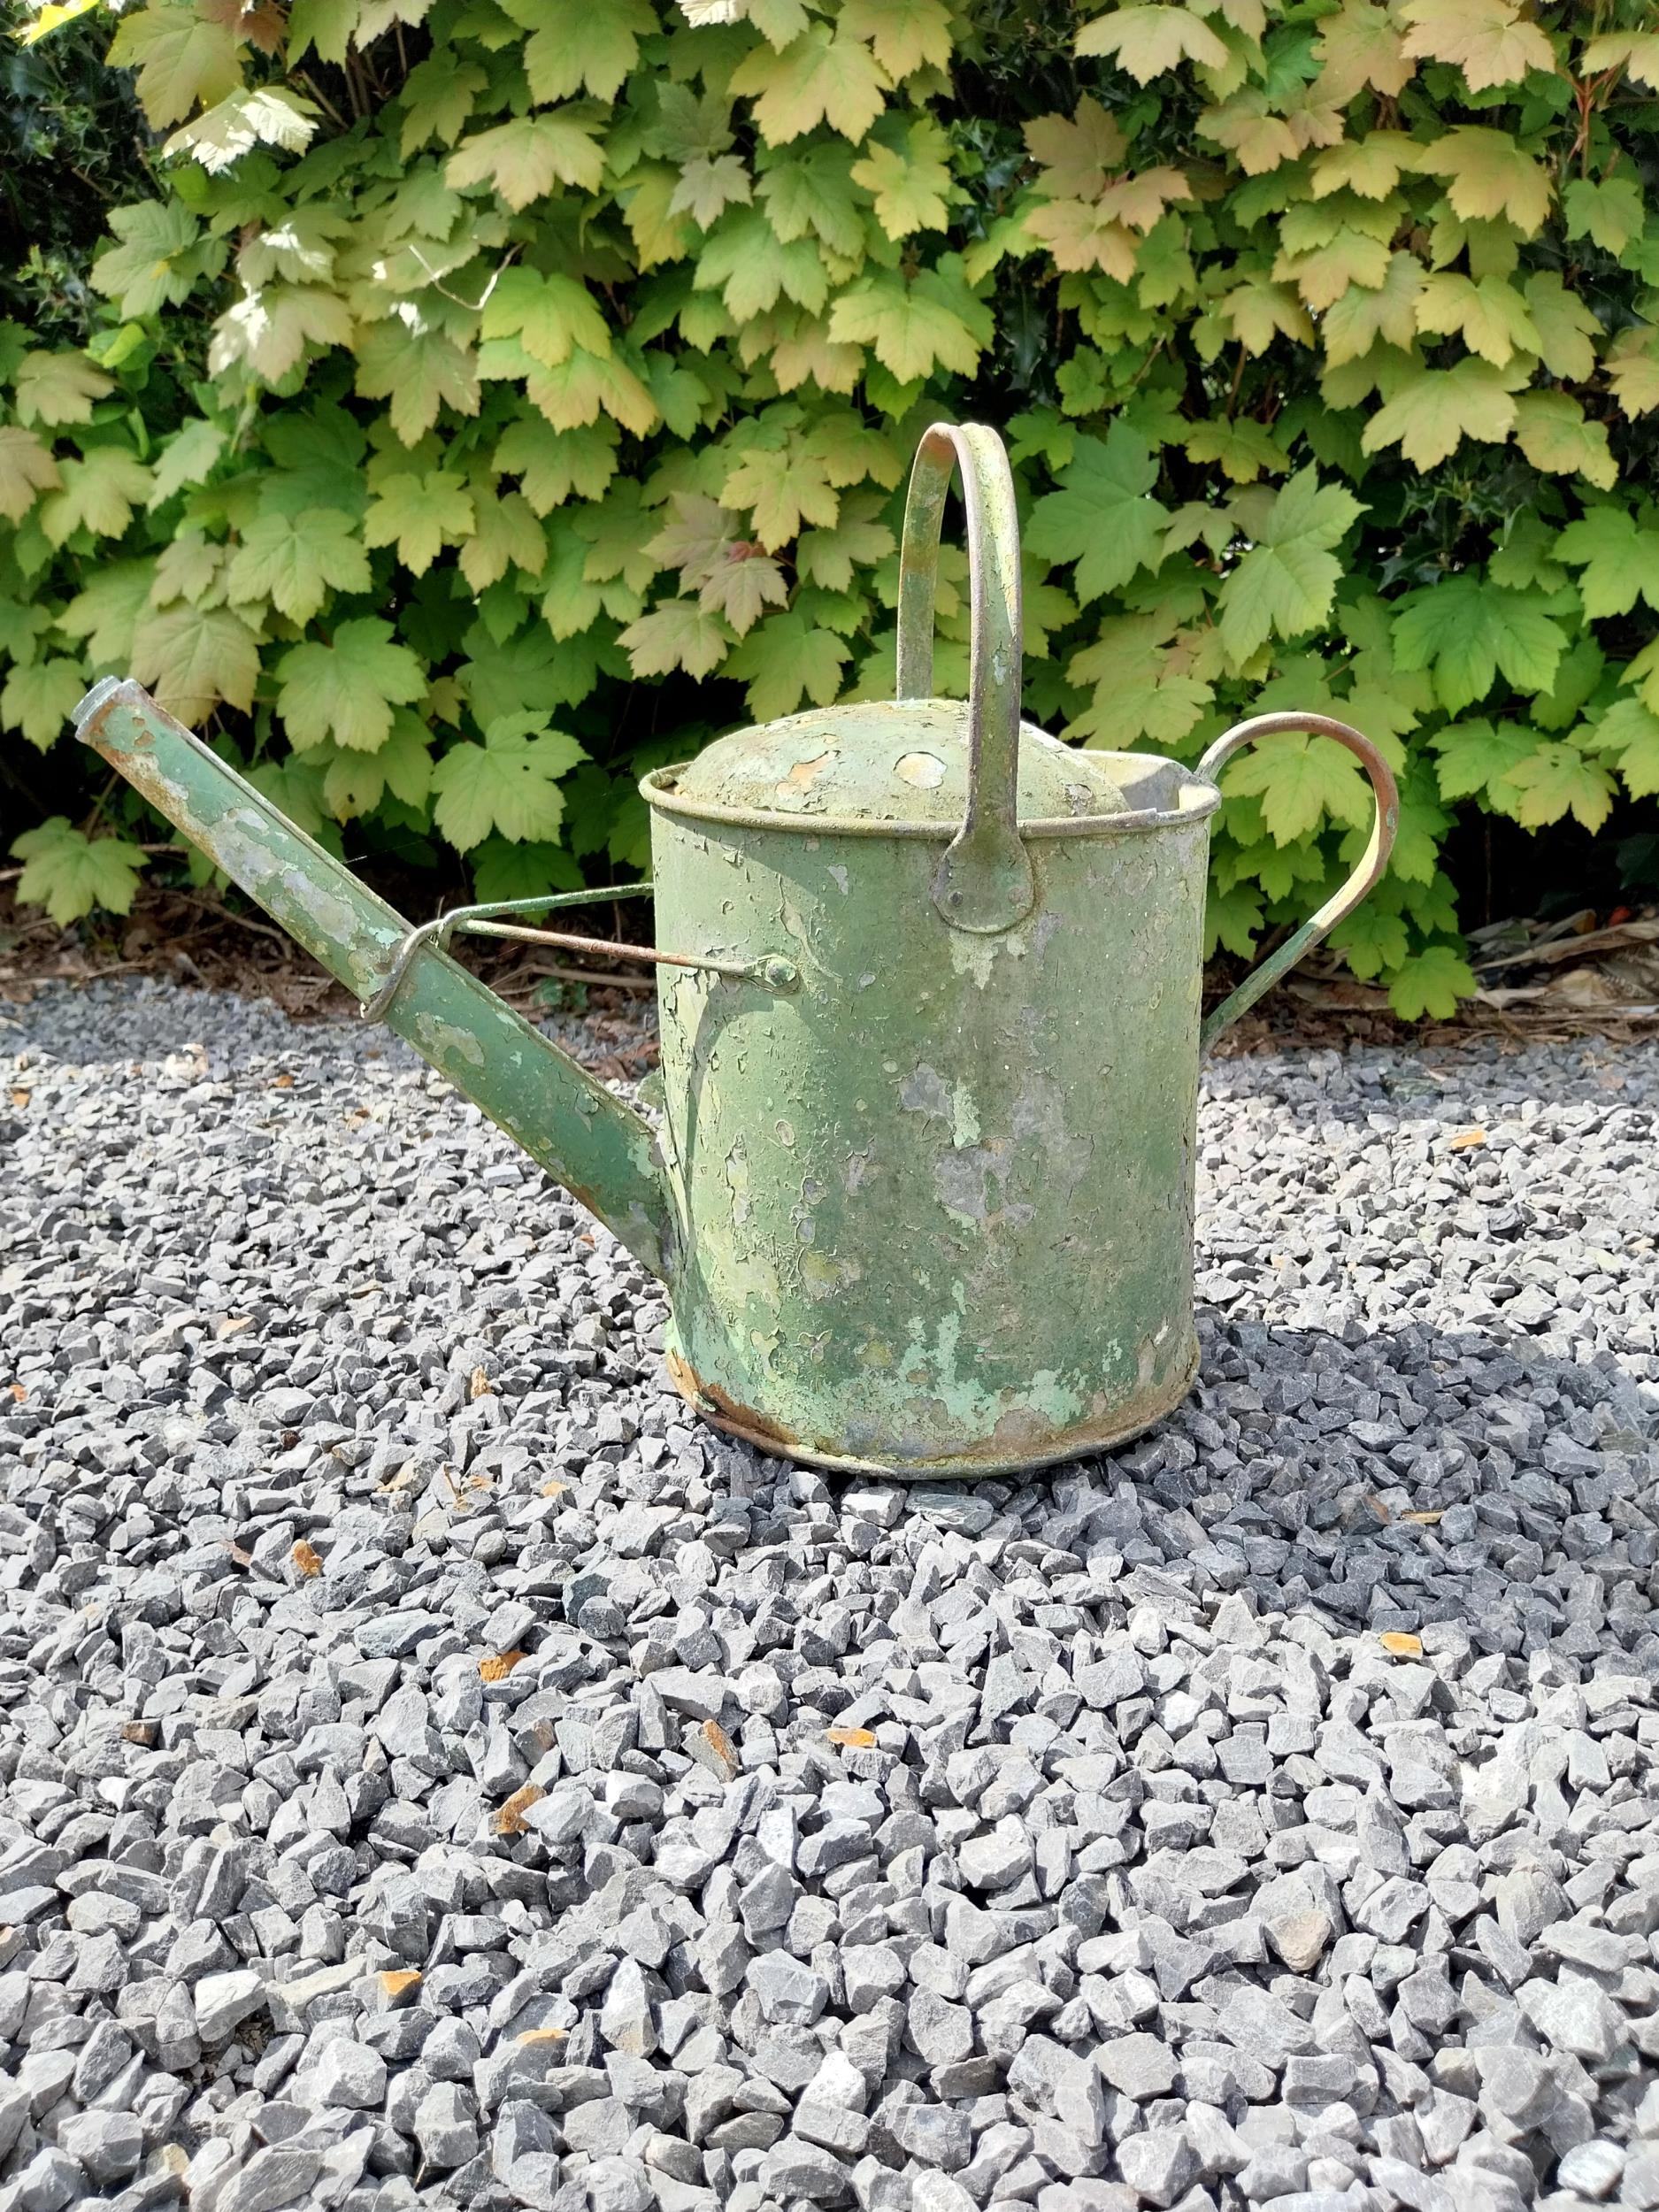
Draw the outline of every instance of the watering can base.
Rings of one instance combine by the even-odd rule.
[[[757,1409],[738,1403],[719,1389],[701,1380],[672,1340],[664,1356],[666,1371],[686,1402],[709,1425],[771,1455],[835,1472],[899,1481],[933,1482],[1025,1473],[1114,1449],[1154,1426],[1187,1398],[1198,1377],[1199,1356],[1197,1343],[1175,1380],[1125,1402],[1104,1422],[1051,1432],[1027,1449],[1011,1453],[1003,1446],[989,1441],[983,1452],[944,1453],[925,1459],[869,1458],[804,1446]]]

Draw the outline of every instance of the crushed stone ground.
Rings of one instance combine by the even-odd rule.
[[[474,1112],[380,1033],[150,983],[45,991],[0,1025],[0,2212],[465,2205],[480,2212],[757,2212],[855,2204],[867,2212],[1489,2212],[1659,2204],[1658,1054],[1649,1046],[1328,1051],[1221,1062],[1207,1074],[1200,1130],[1201,1388],[1148,1438],[1040,1481],[906,1488],[794,1470],[699,1427],[658,1376],[658,1288]]]

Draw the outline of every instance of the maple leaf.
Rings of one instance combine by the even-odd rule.
[[[1351,972],[1363,981],[1398,968],[1408,956],[1410,940],[1401,915],[1385,910],[1375,893],[1356,912],[1346,918],[1330,935],[1332,948],[1341,952]]]
[[[213,18],[206,8],[173,0],[150,0],[150,4],[122,16],[106,58],[111,66],[136,68],[136,89],[150,124],[157,129],[180,120],[198,105],[210,105],[238,88],[242,81],[241,42],[234,28]]]
[[[457,850],[469,850],[494,830],[512,841],[556,839],[564,816],[565,801],[557,781],[587,756],[576,739],[548,726],[545,718],[533,713],[507,714],[488,723],[483,744],[456,744],[435,763],[431,772],[434,826]]]
[[[902,384],[929,374],[938,365],[961,375],[972,375],[994,332],[990,310],[975,298],[960,276],[960,258],[948,255],[933,268],[922,270],[909,285],[898,272],[878,271],[839,296],[828,323],[831,340],[871,343],[881,365]]]
[[[519,477],[526,497],[538,514],[545,515],[573,495],[585,500],[601,499],[616,472],[617,431],[608,421],[567,432],[557,432],[539,415],[524,415],[507,427],[495,447],[494,467]]]
[[[250,710],[260,670],[257,640],[244,620],[229,609],[187,603],[147,615],[135,623],[131,650],[132,673],[150,690],[159,704],[188,725],[199,725],[221,701],[242,712]]]
[[[1104,189],[1109,174],[1119,167],[1126,151],[1126,141],[1118,122],[1091,96],[1081,96],[1071,119],[1056,113],[1028,120],[1021,127],[1029,152],[1043,169],[1042,189],[1052,197],[1093,200]]]
[[[851,179],[872,194],[878,221],[887,236],[897,240],[918,231],[945,228],[949,220],[949,199],[951,190],[950,171],[938,150],[920,132],[912,132],[905,152],[872,142],[864,158],[851,168]]]
[[[1414,166],[1415,144],[1407,134],[1377,129],[1361,140],[1342,142],[1320,151],[1312,164],[1310,190],[1316,202],[1340,191],[1350,191],[1366,199],[1384,200],[1394,192],[1402,169]]]
[[[1471,718],[1452,722],[1432,734],[1428,741],[1438,753],[1437,779],[1441,796],[1453,802],[1479,795],[1489,803],[1502,806],[1502,801],[1494,795],[1494,788],[1520,761],[1531,756],[1541,741],[1537,730],[1517,723],[1495,723],[1485,718]]]
[[[11,670],[0,695],[0,719],[43,752],[64,733],[86,688],[86,679],[79,661],[57,657],[16,665]]]
[[[1598,180],[1580,177],[1565,183],[1562,195],[1568,238],[1589,235],[1596,245],[1614,256],[1620,255],[1631,240],[1641,234],[1647,216],[1641,186],[1632,178],[1622,175]]]
[[[390,399],[389,417],[394,432],[405,446],[413,446],[436,421],[441,403],[446,403],[461,415],[477,415],[480,401],[475,364],[443,332],[395,317],[373,326],[357,339],[355,390],[361,397]]]
[[[1253,886],[1240,882],[1222,892],[1212,879],[1209,888],[1205,908],[1203,956],[1208,962],[1219,946],[1240,958],[1248,958],[1254,951],[1263,920],[1261,895]]]
[[[953,56],[950,11],[945,0],[842,0],[839,25],[847,35],[870,42],[877,60],[895,85],[925,66],[949,69]]]
[[[480,328],[485,340],[514,336],[526,354],[550,368],[563,364],[577,346],[600,357],[611,354],[611,338],[605,318],[587,287],[572,277],[515,266],[503,272],[484,301]]]
[[[90,422],[95,403],[114,390],[113,380],[80,354],[37,349],[24,353],[12,378],[14,407],[20,423],[37,422],[54,426]]]
[[[620,632],[618,641],[627,653],[634,674],[639,679],[664,675],[681,669],[696,679],[710,674],[724,661],[732,643],[731,634],[716,613],[687,597],[664,601]]]
[[[349,516],[338,510],[316,508],[294,515],[274,509],[263,511],[243,530],[241,546],[230,565],[227,583],[233,602],[271,602],[284,614],[303,625],[319,611],[332,588],[355,592],[370,588],[370,566]]]
[[[1615,756],[1619,773],[1632,797],[1646,797],[1659,793],[1659,716],[1636,697],[1617,698],[1594,726],[1574,733],[1575,741]]]
[[[1659,92],[1659,31],[1602,33],[1588,40],[1579,58],[1579,68],[1584,73],[1623,67],[1635,80]]]
[[[781,718],[795,711],[804,695],[818,705],[831,704],[841,690],[841,672],[851,656],[851,648],[832,631],[812,626],[800,611],[795,609],[769,617],[736,647],[726,664],[726,674],[748,680],[747,703],[751,718],[757,723]]]
[[[539,104],[559,102],[585,88],[597,101],[611,103],[639,62],[639,41],[657,29],[656,12],[646,0],[514,0],[507,10],[534,32],[524,48],[523,62],[534,101]]]
[[[1432,667],[1436,697],[1453,714],[1486,695],[1500,671],[1517,691],[1548,692],[1567,640],[1559,624],[1526,595],[1505,590],[1465,572],[1406,595],[1399,603],[1393,632],[1395,662],[1405,673]]]
[[[1601,424],[1587,419],[1579,403],[1560,389],[1523,392],[1517,399],[1516,440],[1529,463],[1547,473],[1580,476],[1602,490],[1611,490],[1618,480],[1619,470],[1609,449],[1607,431]]]
[[[346,300],[318,285],[274,283],[244,294],[215,324],[208,357],[210,370],[217,374],[242,362],[267,382],[277,383],[300,364],[309,344],[324,348],[350,343],[354,323]]]
[[[699,604],[703,610],[721,614],[739,638],[746,634],[768,605],[783,606],[788,602],[788,586],[776,562],[753,546],[740,544],[728,547],[706,577],[699,593]]]
[[[39,493],[58,488],[63,482],[57,464],[50,451],[32,432],[17,426],[0,426],[0,515],[13,524],[20,522]]]
[[[1265,426],[1246,417],[1232,422],[1219,417],[1194,426],[1182,448],[1188,458],[1197,464],[1217,463],[1231,481],[1252,484],[1262,473],[1281,474],[1288,465],[1286,455]]]
[[[486,88],[489,79],[480,67],[457,61],[452,51],[439,50],[416,64],[404,79],[399,97],[403,113],[399,151],[406,163],[413,153],[434,140],[445,147],[452,147],[470,116],[476,96]]]
[[[597,122],[561,111],[522,117],[466,138],[449,158],[444,171],[447,182],[458,191],[487,181],[494,186],[508,207],[517,211],[549,194],[557,182],[587,194],[596,190],[603,175],[604,154],[595,136]]]
[[[89,281],[102,296],[119,301],[122,316],[134,319],[155,313],[161,306],[183,302],[203,273],[203,259],[194,252],[200,234],[196,218],[175,202],[150,200],[111,211],[108,223],[122,243],[104,250],[93,265]],[[223,259],[223,247],[211,247],[210,250]]]
[[[1144,736],[1155,743],[1176,744],[1187,736],[1213,697],[1213,686],[1201,676],[1179,672],[1167,643],[1171,625],[1166,617],[1156,613],[1114,618],[1102,622],[1095,641],[1072,657],[1066,672],[1069,682],[1094,687],[1093,703],[1068,726],[1068,733],[1086,737],[1092,746],[1115,749],[1130,746]]]
[[[1289,287],[1273,280],[1265,272],[1254,272],[1220,297],[1216,310],[1248,355],[1265,353],[1276,336],[1282,334],[1299,345],[1312,345],[1316,334],[1305,307]]]
[[[861,141],[881,111],[891,82],[869,47],[854,37],[816,24],[777,54],[757,50],[740,63],[728,81],[733,95],[754,95],[753,114],[757,127],[767,145],[782,145],[823,122],[849,140]]]
[[[1659,335],[1649,325],[1639,324],[1619,334],[1610,347],[1603,364],[1607,380],[1622,411],[1633,420],[1659,406]]]
[[[474,507],[463,479],[451,471],[441,469],[422,473],[406,470],[383,477],[364,524],[364,542],[372,548],[395,543],[401,562],[417,575],[426,572],[446,542],[457,542],[470,535],[474,526]]]
[[[1638,522],[1636,517],[1621,505],[1596,505],[1562,530],[1555,541],[1555,551],[1562,562],[1584,569],[1579,584],[1586,615],[1595,619],[1629,613],[1640,595],[1655,610],[1659,611],[1659,528]]]
[[[1400,964],[1391,984],[1389,995],[1392,1010],[1404,1020],[1416,1021],[1426,1015],[1440,1021],[1454,1018],[1459,1000],[1474,996],[1479,987],[1473,972],[1454,947],[1444,943],[1434,943]]]
[[[324,796],[331,811],[342,821],[374,810],[388,792],[406,806],[421,808],[429,795],[433,763],[426,727],[415,714],[400,708],[394,715],[392,733],[374,754],[335,751],[324,772]]]
[[[63,927],[100,906],[120,915],[130,912],[145,857],[141,848],[112,835],[89,838],[62,816],[54,816],[14,839],[10,851],[25,863],[16,892],[22,902],[43,906],[53,922]]]
[[[1402,349],[1411,346],[1417,329],[1417,304],[1425,279],[1421,266],[1413,256],[1401,251],[1391,256],[1382,284],[1375,289],[1352,285],[1327,309],[1321,327],[1326,361],[1333,365],[1366,355],[1378,339]]]
[[[1201,135],[1233,151],[1247,175],[1264,174],[1297,157],[1302,148],[1287,119],[1270,107],[1264,88],[1250,86],[1200,117],[1196,127]]]
[[[799,448],[788,452],[752,451],[742,457],[726,480],[720,495],[722,504],[751,514],[757,534],[769,552],[796,536],[803,519],[822,528],[833,526],[839,511],[839,497],[830,485],[822,458]]]
[[[1483,127],[1458,126],[1417,150],[1418,167],[1448,179],[1448,193],[1454,212],[1466,220],[1506,217],[1525,237],[1540,229],[1548,211],[1552,190],[1548,171],[1525,152],[1509,134]]]
[[[1596,351],[1590,341],[1600,334],[1601,326],[1593,311],[1564,285],[1560,276],[1552,271],[1538,271],[1528,276],[1524,288],[1528,311],[1537,335],[1537,349],[1548,373],[1571,382],[1584,381],[1594,373]]]
[[[126,447],[94,446],[80,460],[69,459],[61,464],[62,488],[45,495],[40,508],[40,526],[51,545],[61,545],[76,529],[84,527],[96,536],[116,537],[126,532],[135,505],[142,503],[152,487],[150,471]]]
[[[1162,530],[1170,519],[1168,509],[1149,495],[1158,474],[1158,462],[1145,442],[1124,424],[1114,423],[1104,439],[1079,438],[1058,489],[1036,503],[1026,535],[1031,549],[1049,561],[1074,561],[1074,588],[1079,601],[1089,601],[1121,588],[1141,568],[1156,569],[1162,558]]]
[[[1409,26],[1402,50],[1407,57],[1440,60],[1460,67],[1471,92],[1517,81],[1533,69],[1556,73],[1555,56],[1548,35],[1536,23],[1523,18],[1513,0],[1402,0],[1399,19]]]
[[[668,204],[670,213],[688,213],[700,228],[710,228],[727,205],[747,205],[752,201],[753,183],[741,160],[733,154],[722,154],[713,157],[695,156],[684,164]]]
[[[93,668],[119,666],[124,672],[132,660],[134,626],[149,611],[156,565],[147,560],[101,564],[72,601],[55,617],[55,627],[68,638],[83,642]]]
[[[1397,442],[1406,458],[1420,469],[1431,469],[1451,455],[1464,436],[1488,442],[1503,442],[1516,424],[1516,401],[1503,382],[1502,373],[1472,356],[1446,371],[1414,370],[1369,420],[1360,438],[1363,450],[1369,454]]]
[[[1590,761],[1574,744],[1554,741],[1539,747],[1510,770],[1496,787],[1504,809],[1525,828],[1535,829],[1551,825],[1570,815],[1593,833],[1600,830],[1610,812],[1617,792],[1611,773],[1598,762]]]
[[[502,578],[511,565],[530,578],[540,577],[547,558],[547,540],[528,499],[521,493],[509,492],[494,497],[475,499],[476,528],[461,544],[457,564],[474,593],[481,593]]]
[[[1321,20],[1313,53],[1321,68],[1320,88],[1334,106],[1344,107],[1367,86],[1390,98],[1397,96],[1415,73],[1415,63],[1403,54],[1402,36],[1386,8],[1370,0],[1344,0],[1336,12]]]
[[[795,558],[797,575],[802,580],[833,593],[849,592],[856,569],[873,567],[897,549],[893,533],[879,518],[880,499],[870,494],[856,494],[843,499],[835,526],[825,530],[812,529],[803,533],[796,545]]]
[[[278,687],[277,707],[293,746],[301,750],[330,739],[338,746],[367,752],[376,751],[392,732],[394,704],[411,704],[424,695],[427,680],[413,651],[395,641],[391,624],[370,616],[339,624],[329,644],[310,639],[290,649],[277,664]]]
[[[703,249],[696,265],[695,281],[699,288],[720,286],[725,306],[735,319],[745,322],[770,308],[784,295],[815,314],[827,303],[830,284],[818,246],[810,237],[784,242],[761,211],[751,211],[723,220]]]
[[[1127,282],[1134,274],[1138,242],[1132,232],[1099,205],[1071,200],[1056,200],[1030,209],[1024,219],[1026,234],[1047,248],[1057,269],[1070,273],[1098,269],[1120,282]]]
[[[321,111],[315,103],[281,86],[237,90],[173,133],[161,149],[165,158],[187,154],[211,175],[223,173],[262,143],[292,152],[303,152],[315,134]]]
[[[1236,665],[1243,665],[1271,634],[1291,638],[1316,626],[1330,611],[1342,567],[1332,550],[1364,509],[1340,485],[1321,485],[1313,468],[1305,468],[1287,481],[1251,534],[1256,541],[1229,574],[1221,589],[1219,628],[1228,652]]]
[[[1087,22],[1079,32],[1074,49],[1079,57],[1101,56],[1114,58],[1125,72],[1142,85],[1188,59],[1210,67],[1224,67],[1228,60],[1227,48],[1198,16],[1170,0],[1159,0],[1159,4],[1121,6],[1114,12]]]

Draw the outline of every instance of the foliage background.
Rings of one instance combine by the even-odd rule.
[[[1659,408],[1659,38],[1644,0],[1532,9],[1511,0],[1165,0],[1094,12],[1051,0],[177,0],[101,9],[47,6],[8,52],[0,392],[0,795],[36,818],[15,840],[23,893],[61,917],[129,903],[153,821],[127,788],[91,783],[66,719],[92,676],[131,671],[334,849],[419,864],[489,898],[571,887],[648,857],[635,777],[733,722],[891,687],[902,479],[918,429],[941,415],[1005,426],[1025,516],[1028,710],[1082,743],[1195,753],[1239,713],[1291,703],[1337,711],[1386,745],[1403,780],[1402,833],[1388,879],[1338,941],[1404,1015],[1444,1011],[1471,985],[1443,854],[1459,814],[1589,828],[1659,790],[1659,524],[1651,498]],[[1214,938],[1240,955],[1313,905],[1363,842],[1369,798],[1338,748],[1285,737],[1230,769],[1210,888]],[[941,683],[965,687],[964,559],[946,552]]]

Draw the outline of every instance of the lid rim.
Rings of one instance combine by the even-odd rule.
[[[960,819],[881,819],[861,817],[821,816],[780,810],[733,807],[712,801],[685,797],[661,781],[685,764],[672,764],[650,772],[640,780],[638,788],[648,805],[664,813],[689,819],[802,836],[880,837],[950,842],[962,828]],[[1178,809],[1146,809],[1101,814],[1018,819],[1018,835],[1046,840],[1140,833],[1206,822],[1222,803],[1220,789],[1164,757],[1144,756],[1148,762],[1178,769],[1186,776],[1188,788],[1206,795],[1199,804]]]

